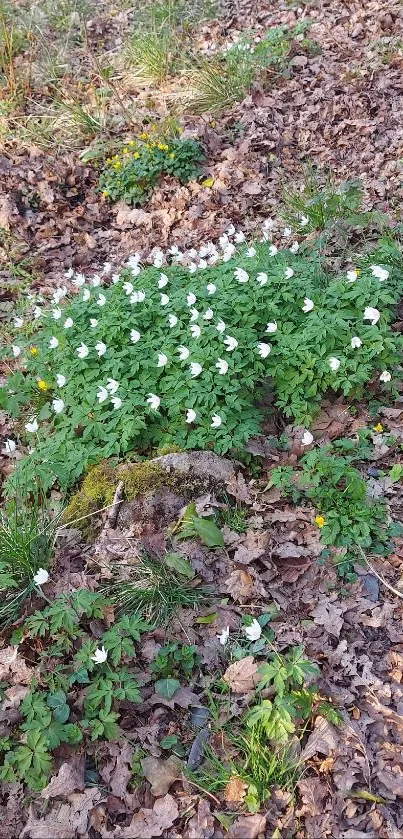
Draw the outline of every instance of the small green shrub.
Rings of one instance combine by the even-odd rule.
[[[197,646],[193,645],[180,644],[175,642],[162,646],[150,666],[150,670],[160,678],[177,677],[189,678],[192,674],[194,669],[201,663],[201,658],[197,653]]]
[[[107,159],[105,168],[100,177],[99,187],[104,196],[114,201],[123,200],[132,205],[140,204],[144,202],[162,174],[166,174],[177,178],[183,184],[194,178],[200,173],[199,166],[203,158],[203,153],[198,142],[191,139],[184,140],[172,138],[165,142],[148,139],[148,135],[141,135],[145,138],[131,141],[124,147],[121,155],[117,154],[112,158]]]
[[[18,464],[16,474],[27,487],[39,479],[46,490],[56,479],[63,488],[72,485],[89,465],[114,456],[122,457],[136,449],[144,453],[167,443],[184,448],[213,448],[221,454],[243,446],[248,439],[259,432],[267,383],[275,389],[277,406],[299,424],[309,424],[327,390],[361,399],[370,381],[379,381],[390,390],[392,377],[398,376],[403,337],[391,328],[395,307],[402,292],[401,255],[397,246],[381,246],[375,254],[362,258],[360,272],[325,273],[315,248],[279,251],[267,242],[237,249],[225,238],[221,263],[217,249],[209,250],[215,263],[200,270],[180,266],[140,268],[137,256],[108,287],[97,277],[87,283],[81,274],[74,280],[81,292],[66,299],[63,311],[59,305],[40,311],[41,317],[29,323],[29,338],[22,339],[21,327],[13,346],[2,352],[7,361],[17,354],[20,365],[0,391],[0,407],[21,420],[21,429],[36,449]],[[394,261],[373,264],[382,255]]]

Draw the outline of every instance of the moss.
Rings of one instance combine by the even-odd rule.
[[[175,453],[179,453],[184,450],[172,443],[167,443],[158,447],[156,450],[156,456],[163,456],[169,454]]]
[[[155,492],[160,490],[169,484],[169,474],[157,464],[147,461],[139,463],[123,465],[117,468],[116,473],[118,480],[123,480],[125,492],[125,496],[128,501],[152,491]]]
[[[106,461],[105,461],[91,469],[85,478],[79,491],[72,496],[63,516],[64,522],[72,524],[83,517],[96,512],[105,506],[112,503],[117,483],[116,470]],[[88,519],[88,523],[79,521],[80,527],[84,532],[88,532],[92,527],[91,519]]]

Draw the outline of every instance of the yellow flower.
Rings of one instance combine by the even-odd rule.
[[[139,159],[140,157],[140,156],[139,152],[134,152],[133,156],[135,160],[136,159]]]
[[[107,164],[109,164],[113,161],[112,160],[111,158],[107,158],[106,161]]]
[[[106,190],[105,189],[102,193],[103,197],[107,198],[109,195],[108,191]]]
[[[38,383],[38,388],[43,391],[47,391],[48,390],[48,386],[46,382],[42,379],[39,379]]]
[[[169,157],[172,159],[176,158],[175,157],[175,152],[174,154],[173,152],[169,154]]]
[[[382,433],[384,429],[383,430],[383,425],[379,422],[374,426],[373,430],[379,433]]]
[[[320,515],[317,515],[315,518],[315,522],[317,525],[319,529],[323,528],[326,522],[324,517]]]
[[[38,354],[39,352],[38,348],[36,346],[32,346],[30,349],[30,354],[34,356]]]
[[[216,126],[216,122],[213,118],[210,123],[213,128]]]
[[[120,160],[117,160],[113,165],[114,168],[117,172],[120,169],[122,165]]]
[[[127,154],[129,150],[127,149],[129,148],[125,147],[123,149],[123,154]]]
[[[140,134],[140,138],[144,140],[146,140],[148,137],[149,136],[147,132],[143,132]]]
[[[164,151],[165,149],[165,148],[164,144],[160,143],[158,143],[158,149]]]
[[[133,146],[135,145],[135,141],[134,140],[130,140],[132,141],[129,141],[128,145],[132,147]]]

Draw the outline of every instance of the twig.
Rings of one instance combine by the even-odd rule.
[[[399,591],[386,581],[376,570],[373,566],[368,559],[366,555],[360,546],[357,546],[359,552],[370,570],[384,586],[394,594],[401,599],[403,599],[403,593]]]
[[[196,783],[185,776],[184,775],[184,780],[191,785],[198,789],[214,801],[217,805],[217,806],[221,806],[221,803],[218,798],[201,786]]]
[[[119,504],[121,503],[122,497],[124,490],[124,483],[122,480],[118,483],[110,509],[107,516],[107,523],[110,527],[115,528],[119,509]]]

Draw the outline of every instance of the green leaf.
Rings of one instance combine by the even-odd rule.
[[[57,722],[62,723],[66,722],[70,714],[70,709],[66,701],[66,695],[62,689],[51,694],[48,694],[47,699],[47,703],[49,707],[53,709],[53,715],[56,721]]]
[[[206,546],[211,547],[225,547],[224,539],[221,531],[213,520],[196,516],[193,520],[194,529],[195,529],[198,535]]]
[[[169,553],[164,556],[163,560],[166,565],[179,573],[189,579],[191,579],[196,575],[191,565],[191,563],[178,553]]]
[[[167,678],[159,680],[155,683],[155,690],[157,694],[166,698],[169,700],[171,699],[180,687],[180,683],[177,679],[171,678]]]

